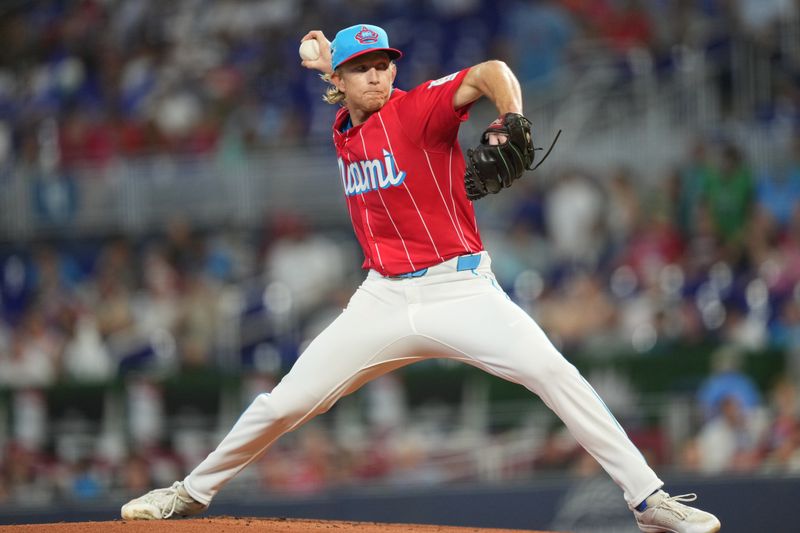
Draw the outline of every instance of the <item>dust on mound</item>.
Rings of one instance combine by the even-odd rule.
[[[302,533],[334,530],[338,533],[476,533],[548,533],[544,532],[529,531],[426,525],[388,524],[355,522],[248,518],[207,518],[156,522],[152,521],[126,521],[92,522],[0,526],[0,533],[176,533]]]

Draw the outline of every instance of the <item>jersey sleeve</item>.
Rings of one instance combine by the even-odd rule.
[[[409,91],[398,107],[398,112],[407,135],[418,146],[433,149],[447,149],[456,140],[460,124],[468,118],[471,103],[455,110],[453,106],[453,97],[469,70],[467,68],[435,80],[430,80]]]

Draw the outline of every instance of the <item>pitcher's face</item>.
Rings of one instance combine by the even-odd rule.
[[[386,53],[378,51],[366,54],[351,60],[340,66],[331,78],[339,90],[345,94],[345,102],[352,115],[363,114],[369,115],[381,109],[388,101],[391,95],[392,86],[396,75],[396,68]]]

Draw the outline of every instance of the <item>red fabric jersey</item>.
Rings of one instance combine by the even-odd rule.
[[[468,117],[468,106],[455,111],[453,97],[469,68],[440,79],[426,82],[407,92],[395,88],[387,104],[363,123],[342,132],[342,126],[349,121],[349,112],[344,108],[339,111],[334,122],[334,143],[337,151],[339,171],[353,228],[365,256],[363,267],[374,269],[384,275],[396,275],[411,272],[437,264],[452,257],[483,251],[472,204],[467,198],[463,181],[465,162],[457,138],[459,124]]]

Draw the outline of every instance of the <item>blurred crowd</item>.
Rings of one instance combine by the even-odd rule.
[[[399,87],[407,87],[495,56],[508,60],[524,85],[548,87],[601,56],[617,64],[622,74],[631,70],[631,57],[648,57],[658,73],[673,72],[676,49],[690,48],[705,52],[730,94],[732,39],[754,44],[777,77],[758,102],[765,107],[756,111],[767,118],[783,105],[798,107],[798,58],[786,56],[797,36],[789,30],[799,17],[797,3],[790,0],[684,0],[653,2],[638,0],[552,0],[497,2],[486,0],[301,0],[180,0],[175,2],[94,0],[5,1],[0,22],[0,170],[10,163],[56,159],[63,169],[82,160],[103,165],[117,157],[176,152],[208,153],[240,150],[296,142],[314,135],[326,136],[333,110],[321,101],[321,83],[298,66],[297,44],[308,29],[322,28],[331,39],[337,29],[362,19],[387,26],[394,46],[405,52],[398,78]],[[41,154],[43,135],[57,138],[58,155]]]
[[[700,138],[670,175],[647,186],[630,168],[601,173],[576,168],[562,169],[540,179],[519,181],[516,193],[477,206],[498,282],[539,322],[565,354],[582,353],[601,358],[633,353],[645,358],[694,345],[724,346],[693,404],[698,415],[685,442],[666,450],[667,427],[642,437],[642,447],[652,447],[654,463],[702,472],[797,471],[800,466],[800,405],[798,401],[800,338],[800,136],[772,167],[753,168],[739,146]],[[297,216],[287,212],[269,219],[261,230],[195,228],[178,217],[160,234],[141,239],[118,238],[40,242],[29,248],[6,247],[1,259],[0,384],[15,393],[13,408],[26,413],[26,430],[12,430],[3,464],[11,477],[27,455],[50,483],[58,481],[37,454],[47,454],[58,473],[66,469],[73,483],[91,467],[105,473],[103,488],[122,483],[121,468],[139,482],[162,481],[201,458],[198,446],[212,447],[216,433],[184,449],[177,436],[133,424],[125,431],[155,438],[158,444],[133,438],[129,449],[122,445],[110,461],[70,463],[50,449],[41,402],[25,394],[60,383],[125,380],[129,414],[144,413],[166,423],[159,403],[148,403],[160,379],[202,371],[240,372],[259,390],[268,390],[308,342],[339,312],[363,276],[358,249],[346,228],[314,228]],[[324,424],[289,440],[246,479],[274,490],[322,490],[336,483],[470,480],[481,474],[470,451],[488,442],[528,439],[522,452],[507,444],[517,463],[504,474],[513,477],[556,469],[592,474],[597,468],[560,430],[544,436],[520,427],[502,435],[476,435],[461,442],[444,426],[407,427],[402,432],[369,430],[340,448],[325,449],[320,442],[342,442]],[[785,373],[778,382],[758,383],[742,371],[738,354],[768,351],[785,359]],[[615,384],[607,388],[609,405],[624,412],[648,394],[627,383],[633,392],[626,397]],[[402,394],[390,386],[374,400],[392,413],[407,410]],[[150,384],[129,390],[129,380],[141,376]],[[136,450],[153,450],[157,461],[144,460]],[[380,415],[375,420],[400,419],[397,415]]]
[[[54,1],[12,3],[0,17],[0,174],[11,166],[42,164],[43,135],[54,136],[56,166],[88,161],[97,164],[148,153],[201,153],[293,143],[326,134],[332,110],[321,103],[319,82],[297,69],[297,42],[307,29],[321,28],[329,34],[359,18],[386,25],[396,47],[406,50],[399,85],[406,86],[493,56],[507,58],[527,87],[555,85],[564,68],[579,68],[587,53],[616,58],[623,73],[630,54],[645,50],[667,71],[674,46],[703,47],[725,72],[724,52],[733,34],[764,48],[777,76],[766,106],[751,110],[754,118],[770,118],[777,108],[800,124],[799,58],[783,57],[774,29],[799,15],[796,1],[722,0],[660,2],[553,0],[502,3],[476,0],[336,1]],[[0,503],[46,501],[54,495],[82,500],[121,491],[135,493],[176,480],[216,443],[219,427],[167,431],[160,380],[200,372],[242,374],[246,397],[234,400],[235,411],[256,391],[268,390],[306,344],[337,314],[361,279],[359,254],[349,228],[318,228],[291,212],[272,213],[261,228],[204,228],[177,216],[159,235],[37,239],[29,243],[0,243],[0,446]],[[797,472],[800,467],[800,207],[800,135],[796,134],[768,165],[754,166],[746,149],[728,138],[699,134],[670,174],[654,178],[622,165],[609,171],[565,166],[517,183],[513,193],[476,205],[499,284],[540,323],[564,353],[637,354],[642,358],[708,342],[724,347],[713,356],[713,370],[691,400],[698,417],[676,449],[664,450],[666,427],[636,438],[656,464],[699,472]],[[241,479],[271,490],[304,493],[366,482],[429,483],[483,479],[480,453],[490,448],[511,459],[499,479],[517,478],[551,470],[590,474],[597,468],[560,429],[522,426],[499,434],[461,434],[447,417],[434,413],[409,423],[402,383],[391,376],[367,388],[370,425],[344,424],[345,430],[320,423],[287,437]],[[94,442],[58,439],[49,429],[43,390],[67,383],[106,383],[122,380],[129,427],[106,428]],[[777,349],[787,361],[785,372],[777,382],[757,383],[741,369],[741,353]]]
[[[496,260],[496,272],[503,286],[512,288],[517,300],[535,316],[556,341],[567,347],[627,343],[640,352],[650,351],[658,343],[674,341],[695,342],[711,339],[754,351],[771,345],[795,351],[800,273],[797,263],[800,225],[800,136],[796,136],[788,150],[781,152],[769,168],[753,168],[742,149],[731,143],[697,139],[683,161],[668,175],[650,184],[624,166],[604,175],[583,169],[568,169],[546,179],[526,181],[527,193],[503,208],[509,216],[492,218],[482,236]],[[581,313],[590,301],[593,314]]]
[[[514,195],[499,195],[491,202],[476,203],[483,237],[500,285],[548,331],[552,339],[567,352],[579,349],[634,350],[642,354],[680,343],[721,342],[749,350],[780,348],[792,353],[800,347],[800,139],[800,135],[769,167],[753,168],[740,146],[699,137],[683,160],[664,179],[646,180],[625,166],[606,172],[567,167],[520,182]],[[280,366],[290,364],[307,341],[341,308],[360,279],[360,255],[348,227],[313,228],[312,223],[289,211],[270,215],[261,228],[199,228],[177,215],[161,233],[140,237],[119,236],[39,240],[22,246],[10,243],[0,247],[0,383],[7,386],[48,385],[59,379],[107,379],[142,366],[160,367],[165,374],[196,367],[236,368],[261,364],[264,342],[275,346]]]

